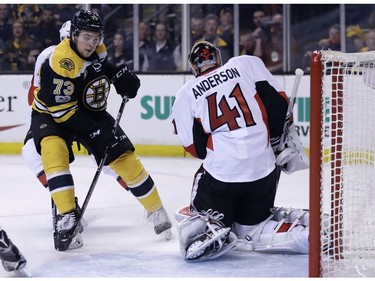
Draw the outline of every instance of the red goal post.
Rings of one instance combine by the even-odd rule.
[[[315,51],[311,60],[310,87],[311,116],[310,131],[310,226],[309,273],[310,277],[342,277],[375,276],[375,130],[375,52],[351,53],[345,53],[333,51]]]

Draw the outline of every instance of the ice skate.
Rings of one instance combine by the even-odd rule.
[[[79,248],[83,246],[83,241],[80,234],[83,230],[82,224],[78,224],[79,214],[78,208],[72,211],[61,215],[57,215],[57,232],[58,230],[57,237],[57,250],[62,251],[70,250]]]
[[[169,217],[164,207],[160,207],[160,208],[153,212],[147,212],[147,220],[153,222],[154,226],[154,230],[157,235],[161,234],[166,240],[170,240],[171,238],[171,229],[172,225]]]
[[[27,262],[25,258],[21,253],[19,250],[12,242],[8,237],[5,231],[4,230],[0,230],[0,257],[3,266],[6,271],[10,272],[14,271],[16,273],[20,271],[25,268]]]
[[[191,261],[204,260],[216,258],[228,252],[234,248],[237,237],[231,232],[229,227],[225,227],[221,222],[223,215],[211,210],[208,210],[198,214],[189,220],[198,221],[195,223],[202,225],[205,231],[198,233],[194,238],[190,238],[185,250],[185,259]]]

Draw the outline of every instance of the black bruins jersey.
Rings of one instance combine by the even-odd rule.
[[[101,44],[90,58],[90,60],[86,60],[80,57],[70,46],[70,40],[64,40],[53,49],[50,55],[41,66],[40,73],[40,87],[34,93],[33,109],[41,113],[47,113],[51,115],[57,123],[65,122],[71,118],[78,109],[89,113],[102,112],[106,110],[108,97],[110,89],[110,79],[106,74],[106,70],[103,62],[107,55],[105,45]]]

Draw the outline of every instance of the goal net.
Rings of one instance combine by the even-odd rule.
[[[310,232],[309,275],[327,277],[375,277],[375,120],[375,52],[347,53],[331,51],[314,52],[311,62],[311,113],[310,136]]]

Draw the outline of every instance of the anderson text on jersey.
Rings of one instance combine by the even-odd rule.
[[[211,89],[231,79],[235,78],[240,77],[239,71],[235,68],[229,68],[224,70],[217,73],[214,72],[214,74],[201,81],[200,83],[195,85],[192,89],[194,96],[196,99],[200,96],[201,96],[206,92]]]

